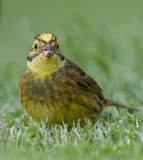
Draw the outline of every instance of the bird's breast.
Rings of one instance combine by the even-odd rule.
[[[41,99],[45,100],[49,97],[54,94],[55,90],[57,90],[57,89],[65,80],[64,76],[61,71],[60,71],[56,73],[50,74],[52,75],[46,76],[46,75],[41,77],[35,73],[32,72],[28,70],[25,70],[22,75],[21,79],[20,80],[20,86],[19,84],[20,91],[22,95],[28,96],[29,99]]]

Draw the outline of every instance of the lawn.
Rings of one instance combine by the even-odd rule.
[[[97,122],[90,122],[87,118],[87,123],[86,127],[82,128],[78,125],[69,130],[66,124],[60,125],[46,126],[43,121],[41,126],[38,124],[27,115],[20,101],[18,90],[18,84],[20,76],[26,65],[26,58],[28,53],[31,48],[34,38],[38,34],[42,32],[52,32],[57,36],[60,48],[66,57],[76,63],[95,79],[102,88],[105,97],[125,104],[136,108],[143,105],[143,37],[143,0],[116,0],[88,1],[67,1],[63,0],[59,1],[18,1],[14,0],[10,2],[4,0],[0,5],[0,97],[0,159],[3,160],[7,159],[12,160],[18,159],[25,160],[51,159],[52,160],[57,159],[61,160],[68,159],[73,159],[77,160],[84,159],[121,159],[140,160],[143,156],[143,113],[128,113],[127,110],[110,107],[105,108]]]

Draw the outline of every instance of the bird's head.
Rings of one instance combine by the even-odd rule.
[[[33,70],[34,69],[36,71],[41,70],[48,70],[46,69],[54,70],[60,68],[64,62],[64,57],[59,48],[58,41],[57,43],[57,38],[54,34],[50,33],[41,33],[35,37],[34,44],[32,45],[32,49],[30,51],[28,56],[27,57],[27,67],[28,67]]]

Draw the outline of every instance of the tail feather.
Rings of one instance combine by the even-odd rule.
[[[137,108],[129,107],[121,103],[116,102],[108,99],[103,99],[103,105],[106,106],[120,107],[121,108],[128,109],[130,111],[143,111],[143,107]]]

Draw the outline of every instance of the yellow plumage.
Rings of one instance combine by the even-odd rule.
[[[20,79],[19,90],[22,102],[28,114],[38,121],[42,120],[44,118],[48,119],[49,124],[62,124],[64,120],[64,122],[68,124],[72,124],[74,120],[75,121],[93,116],[94,118],[96,112],[100,113],[102,109],[102,104],[98,101],[98,97],[94,94],[81,89],[78,84],[74,79],[75,76],[71,74],[75,74],[77,69],[83,72],[82,74],[87,76],[80,68],[70,61],[65,58],[62,54],[57,43],[57,38],[52,34],[48,34],[44,33],[37,36],[27,58],[27,66],[22,75]],[[97,85],[99,92],[102,90]]]
[[[121,104],[104,98],[102,90],[96,82],[78,66],[69,60],[65,58],[61,51],[60,51],[56,36],[50,33],[44,33],[36,36],[34,43],[30,52],[27,58],[27,66],[22,75],[20,79],[19,85],[19,89],[21,100],[28,114],[33,118],[40,122],[43,118],[47,118],[49,124],[62,124],[64,120],[64,122],[70,125],[80,119],[88,118],[95,119],[99,113],[103,110],[103,106],[108,105],[112,105],[126,108],[127,107]],[[84,124],[84,121],[81,122]]]

